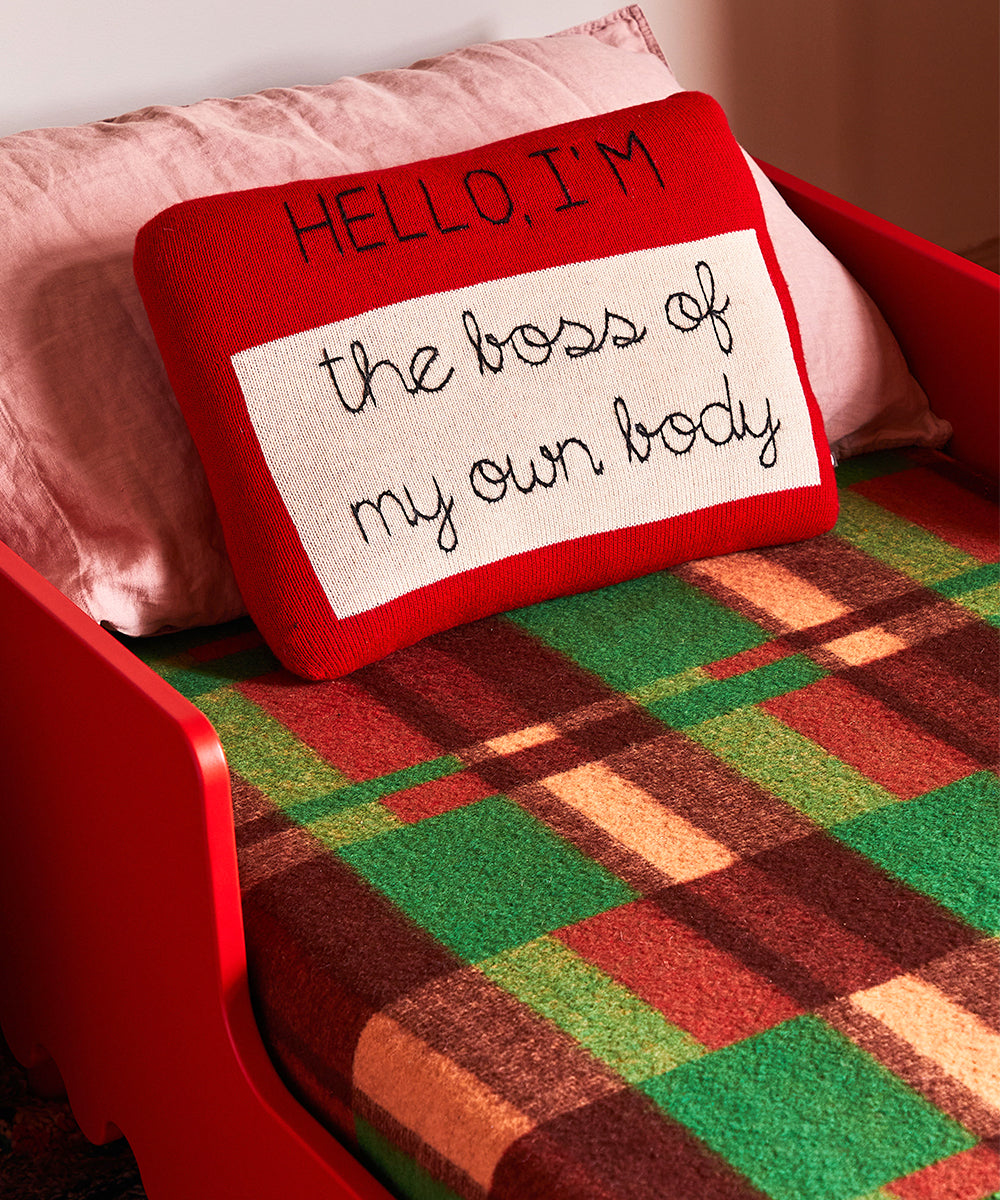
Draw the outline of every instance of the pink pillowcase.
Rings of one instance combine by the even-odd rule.
[[[0,446],[8,470],[0,478],[0,537],[95,619],[129,635],[224,621],[244,611],[200,462],[170,389],[133,279],[130,261],[136,230],[168,205],[202,195],[384,167],[468,148],[524,131],[657,99],[680,90],[636,5],[556,36],[472,46],[398,70],[182,107],[153,107],[87,126],[36,130],[0,140]],[[931,415],[884,322],[848,274],[796,219],[758,172],[766,220],[800,320],[807,367],[831,443],[841,455],[887,444],[942,444],[950,429]]]

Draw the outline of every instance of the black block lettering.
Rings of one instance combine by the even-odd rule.
[[[364,251],[385,246],[385,240],[366,243],[359,243],[352,228],[353,225],[371,219],[375,214],[371,212],[355,213],[350,215],[345,211],[344,198],[348,196],[366,192],[366,188],[359,186],[338,192],[335,199],[349,237],[355,249],[359,251]]]
[[[332,238],[338,252],[342,254],[343,249],[322,193],[317,193],[317,199],[324,216],[324,220],[308,225],[299,225],[296,221],[287,202],[283,205],[298,242],[299,248],[305,261],[309,263],[309,256],[306,250],[302,235],[326,229]]]
[[[464,180],[465,188],[479,215],[494,225],[506,224],[510,220],[513,210],[513,202],[503,179],[493,171],[482,169],[477,169],[467,173]],[[495,186],[486,184],[487,190],[493,191],[495,200],[503,198],[494,210],[498,213],[503,210],[501,215],[492,215],[482,206],[486,198],[483,185],[478,183],[474,189],[471,180],[478,177],[494,181]]]
[[[613,159],[631,163],[636,146],[640,150],[657,181],[661,189],[665,186],[663,180],[649,151],[634,130],[629,133],[625,150],[617,150],[610,146],[600,142],[595,142],[595,146],[613,172],[622,191],[627,195],[627,188],[621,173]]]
[[[560,151],[561,147],[554,147],[533,152],[528,155],[529,158],[542,158],[546,163],[564,197],[565,202],[557,206],[556,211],[560,211],[588,203],[587,199],[574,199],[569,191],[563,178],[553,160],[552,156]],[[575,159],[579,157],[576,147],[570,147]]]

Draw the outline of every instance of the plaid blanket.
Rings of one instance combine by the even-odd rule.
[[[835,533],[801,544],[714,559],[452,630],[332,683],[303,683],[280,669],[248,622],[131,645],[213,720],[232,769],[251,983],[265,1040],[289,1087],[402,1197],[571,1200],[687,1200],[769,1196],[776,1200],[979,1199],[1000,1188],[1000,993],[998,989],[996,507],[943,456],[888,453],[841,464],[842,515]]]

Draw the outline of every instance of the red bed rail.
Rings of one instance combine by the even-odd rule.
[[[874,300],[897,337],[911,370],[929,397],[934,413],[953,424],[954,436],[947,449],[953,456],[994,479],[1000,478],[1000,388],[997,383],[1000,360],[1000,277],[988,270],[763,162],[762,167],[795,212],[843,263]]]

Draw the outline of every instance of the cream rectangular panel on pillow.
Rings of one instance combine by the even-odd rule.
[[[516,133],[656,99],[680,90],[636,5],[560,35],[468,47],[403,69],[179,107],[154,107],[81,127],[37,130],[0,139],[0,452],[0,536],[95,619],[130,635],[222,621],[243,611],[199,459],[170,390],[133,280],[130,260],[135,234],[159,210],[195,196],[383,167],[473,147]],[[843,454],[882,444],[941,444],[949,430],[931,415],[884,323],[848,275],[792,215],[769,184],[758,177],[768,225],[798,313],[809,374],[833,445]]]
[[[264,457],[337,617],[356,615],[454,574],[533,549],[749,497],[820,482],[809,423],[783,317],[752,231],[744,230],[687,243],[538,271],[411,299],[321,328],[295,334],[238,353],[233,362]],[[726,371],[712,370],[720,356],[715,336],[683,337],[664,306],[666,280],[683,280],[691,290],[673,306],[698,302],[706,273],[714,288],[714,272],[727,283],[724,335],[742,351],[725,357]],[[430,394],[411,396],[392,367],[370,377],[351,362],[353,347],[377,347],[377,360],[405,365],[422,346],[417,372]],[[435,512],[418,533],[407,536],[400,504],[371,486],[373,454],[378,459],[379,482],[414,497],[414,510]],[[729,292],[754,298],[750,331],[730,311]],[[520,498],[535,479],[552,490],[543,505]],[[405,421],[406,439],[384,438],[383,431],[391,420]],[[319,342],[335,372],[316,371]],[[712,380],[706,392],[692,395],[691,378]],[[455,421],[454,393],[461,391],[463,420]],[[682,332],[696,325],[673,313]],[[655,437],[644,431],[662,423],[671,417]]]

